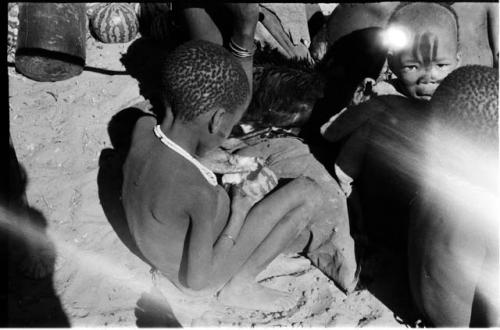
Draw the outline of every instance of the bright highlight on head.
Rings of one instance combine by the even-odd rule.
[[[385,30],[382,38],[384,45],[388,48],[390,52],[398,51],[408,46],[410,42],[409,34],[402,26],[392,25]]]

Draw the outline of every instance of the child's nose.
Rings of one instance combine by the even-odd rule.
[[[424,67],[420,81],[420,83],[439,83],[442,78],[439,71],[438,70],[435,66],[429,66],[425,68]]]

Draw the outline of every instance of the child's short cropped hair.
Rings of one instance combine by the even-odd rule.
[[[175,117],[189,122],[201,114],[219,106],[227,111],[233,111],[247,100],[249,92],[249,84],[245,73],[242,67],[230,53],[222,47],[210,42],[199,40],[184,43],[175,49],[167,58],[162,70],[162,89],[163,97],[169,102]]]
[[[459,23],[458,16],[456,12],[451,6],[449,3],[443,2],[432,2],[427,4],[432,4],[440,6],[447,10],[453,17],[456,24],[456,31],[457,43],[458,45],[460,41],[459,38],[459,32],[460,28]],[[402,2],[394,9],[388,21],[388,25],[390,25],[398,20],[400,12],[405,8],[414,5],[421,4],[423,3],[415,2]]]

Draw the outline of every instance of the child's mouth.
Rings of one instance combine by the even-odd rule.
[[[428,89],[426,90],[417,91],[416,93],[416,96],[420,99],[426,100],[430,100],[435,90],[434,88],[431,92],[431,90]]]
[[[424,100],[428,101],[431,100],[432,95],[428,95],[422,94],[421,95],[417,95],[418,98]]]

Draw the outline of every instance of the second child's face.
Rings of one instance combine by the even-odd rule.
[[[442,29],[432,29],[414,35],[410,46],[396,54],[395,62],[394,73],[398,78],[409,97],[420,100],[430,100],[436,89],[444,78],[458,66],[459,62],[458,48],[456,39],[456,35]]]
[[[233,112],[225,112],[221,124],[216,132],[215,132],[208,138],[204,142],[203,149],[200,154],[201,156],[207,152],[214,149],[218,147],[227,139],[231,132],[233,128],[241,119],[247,107],[247,103]]]

